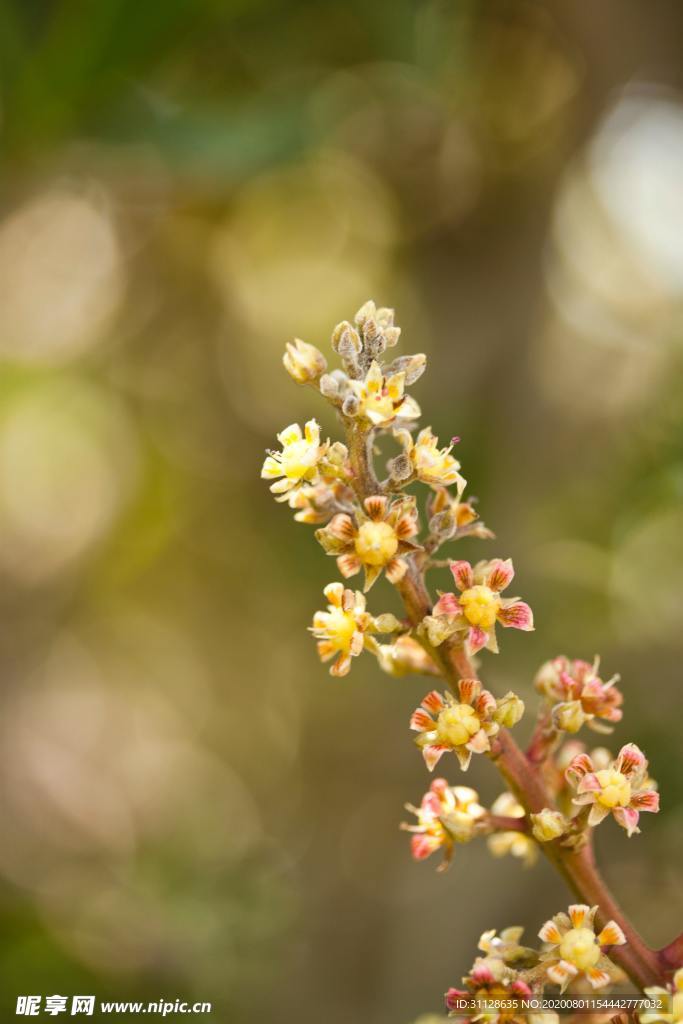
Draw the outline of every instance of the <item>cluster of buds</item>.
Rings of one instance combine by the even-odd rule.
[[[318,348],[297,338],[287,346],[283,364],[295,382],[316,389],[334,409],[344,431],[344,441],[323,440],[316,420],[289,426],[277,435],[281,449],[268,452],[262,471],[278,501],[288,504],[298,522],[317,526],[316,538],[345,580],[364,572],[363,592],[346,588],[341,580],[324,587],[328,607],[315,613],[311,629],[322,661],[331,663],[331,675],[346,676],[355,657],[369,651],[384,672],[396,678],[414,674],[443,678],[449,689],[429,691],[411,717],[410,726],[429,772],[451,751],[465,772],[474,754],[485,754],[498,763],[509,787],[487,811],[474,789],[435,778],[418,806],[406,805],[417,821],[401,827],[410,832],[413,859],[422,860],[441,850],[441,870],[450,863],[456,846],[483,834],[494,857],[509,854],[530,866],[544,849],[552,861],[581,856],[593,829],[611,813],[629,836],[637,832],[640,812],[659,810],[659,798],[644,755],[634,743],[624,745],[615,759],[604,747],[589,752],[574,736],[583,726],[607,734],[621,720],[623,699],[615,676],[605,681],[599,676],[599,663],[557,657],[543,664],[534,681],[542,701],[532,741],[525,755],[509,733],[524,714],[524,703],[512,690],[498,698],[481,684],[469,659],[483,650],[498,653],[497,626],[528,632],[534,629],[533,610],[520,598],[503,596],[515,577],[511,559],[476,561],[434,558],[439,548],[465,538],[490,539],[494,536],[479,518],[453,450],[459,437],[442,446],[430,427],[416,430],[420,409],[409,391],[427,366],[423,353],[385,360],[401,334],[392,310],[368,302],[349,320],[336,325],[330,342],[342,365],[330,371]],[[597,907],[577,904],[546,922],[539,934],[545,945],[538,951],[521,946],[519,927],[482,935],[479,956],[460,989],[450,989],[445,1000],[451,1016],[496,1022],[530,1022],[535,1015],[522,1008],[522,1000],[552,984],[564,989],[575,981],[602,990],[619,972],[610,959],[627,940],[619,923],[611,920],[597,933],[594,924]],[[374,615],[367,608],[365,595],[382,576],[401,594],[408,615],[402,621],[389,613]],[[432,603],[425,580],[427,571],[448,567],[456,586]],[[383,480],[374,472],[375,442],[382,434],[396,449]],[[474,1015],[467,1008],[473,997],[487,998],[500,1007]],[[423,534],[417,496],[406,491],[412,484],[426,487]],[[667,994],[682,999],[683,977],[679,971]],[[640,1016],[643,1024],[664,1018]]]

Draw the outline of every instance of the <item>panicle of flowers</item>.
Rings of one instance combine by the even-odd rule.
[[[414,859],[423,860],[439,849],[443,850],[443,860],[438,870],[444,870],[448,867],[457,843],[467,843],[473,838],[477,824],[486,813],[480,803],[476,790],[462,786],[450,787],[445,779],[439,778],[433,780],[428,791],[423,797],[418,808],[406,803],[406,809],[417,816],[417,825],[402,823],[401,828],[411,833],[411,851]]]
[[[365,498],[362,507],[357,508],[354,515],[343,513],[335,515],[328,525],[316,532],[316,537],[326,553],[336,557],[338,569],[346,579],[365,569],[364,592],[368,591],[383,571],[391,583],[397,583],[406,573],[409,564],[403,556],[421,549],[412,539],[418,533],[417,514],[414,497],[409,496],[390,502],[386,496],[376,495]]]
[[[571,981],[584,976],[594,989],[604,988],[609,983],[615,968],[611,961],[603,952],[604,947],[621,946],[627,941],[617,922],[609,921],[601,931],[596,934],[594,920],[598,907],[576,904],[569,907],[567,914],[561,912],[545,923],[539,932],[539,936],[546,945],[541,957],[548,979],[559,986],[563,992]]]
[[[588,825],[594,827],[611,813],[619,825],[626,830],[628,837],[639,832],[638,823],[641,812],[659,812],[659,795],[648,775],[648,762],[641,750],[633,742],[622,746],[616,759],[606,767],[597,769],[590,756],[584,753],[577,755],[570,764],[565,773],[567,780],[576,792],[573,802],[580,806],[589,806]]]
[[[521,718],[524,708],[523,702],[512,693],[498,700],[475,679],[461,679],[458,684],[458,698],[449,693],[429,692],[411,717],[410,727],[419,733],[415,741],[421,749],[427,767],[431,772],[445,752],[452,751],[456,756],[463,771],[467,770],[473,753],[484,753],[491,749],[491,738],[498,733],[502,719],[506,726],[510,726]]]
[[[401,625],[393,615],[387,613],[374,619],[366,610],[366,600],[363,594],[345,588],[341,582],[334,582],[327,585],[323,591],[329,603],[326,611],[317,611],[314,616],[311,631],[318,642],[317,646],[319,655],[323,662],[336,658],[330,670],[331,675],[344,676],[349,672],[352,658],[358,656],[364,648],[375,651],[376,642],[372,636],[373,633],[390,633],[400,629]]]
[[[599,676],[599,657],[591,663],[578,659],[573,661],[564,656],[558,656],[542,666],[535,678],[536,689],[552,703],[552,720],[556,727],[570,733],[576,733],[585,724],[596,732],[611,733],[613,724],[621,721],[623,697],[616,684],[620,676],[615,675],[605,682]]]
[[[528,750],[522,752],[508,732],[524,715],[524,702],[511,690],[499,699],[483,687],[468,659],[483,649],[498,652],[497,627],[534,630],[531,606],[519,598],[503,596],[515,577],[512,560],[497,558],[475,562],[434,557],[443,544],[466,538],[490,539],[494,535],[479,518],[474,497],[463,498],[466,483],[453,450],[458,438],[443,446],[430,428],[416,429],[420,408],[408,390],[426,369],[423,353],[385,360],[401,334],[392,309],[367,301],[352,319],[336,325],[330,342],[342,365],[330,370],[320,349],[298,338],[287,344],[282,362],[296,383],[317,389],[334,410],[345,432],[344,443],[323,438],[316,419],[288,426],[277,435],[280,449],[268,452],[261,471],[277,501],[288,504],[298,522],[317,526],[316,538],[346,580],[364,571],[364,593],[336,581],[324,588],[328,607],[315,613],[311,630],[322,662],[331,662],[330,674],[344,677],[363,649],[373,654],[384,672],[397,678],[413,673],[446,679],[452,692],[430,691],[409,721],[429,772],[451,751],[466,771],[474,753],[488,753],[510,786],[486,811],[475,790],[435,778],[418,806],[406,805],[416,822],[400,826],[411,834],[412,857],[420,861],[440,850],[442,871],[451,861],[456,846],[484,834],[493,856],[511,855],[530,865],[542,850],[564,870],[581,892],[584,879],[572,873],[571,860],[590,854],[591,830],[611,813],[629,837],[638,831],[639,813],[659,811],[659,797],[644,755],[634,743],[623,745],[616,758],[603,747],[591,751],[571,737],[583,726],[607,734],[621,720],[623,699],[615,676],[603,681],[598,663],[558,656],[542,665],[534,680],[543,701]],[[496,1024],[555,1024],[554,1020],[528,1012],[521,1001],[555,983],[564,989],[575,981],[601,990],[620,973],[608,956],[629,940],[628,951],[614,954],[625,966],[640,956],[644,971],[629,970],[634,981],[652,976],[650,953],[634,931],[611,920],[598,932],[594,924],[597,907],[577,903],[545,923],[539,934],[545,946],[539,953],[521,945],[521,927],[483,933],[479,955],[460,988],[449,989],[445,1000],[450,1016]],[[399,591],[408,616],[402,623],[393,614],[371,615],[364,595],[382,575]],[[669,987],[645,990],[673,999],[674,1015],[640,1014],[642,1024],[665,1020],[683,1024],[683,967]],[[425,579],[426,571],[448,567],[456,586],[452,592],[441,592],[432,607]],[[383,436],[399,446],[382,481],[375,471],[376,441]],[[427,486],[423,538],[416,498],[406,489],[415,483]],[[474,998],[491,1002],[483,1011]]]
[[[422,621],[431,645],[438,646],[447,639],[456,635],[461,637],[469,654],[473,654],[485,647],[497,654],[498,650],[495,628],[497,624],[526,631],[533,631],[533,616],[530,606],[517,598],[503,599],[501,594],[510,584],[514,576],[512,560],[496,559],[477,563],[474,567],[467,561],[452,561],[450,567],[459,593],[442,593],[431,614]]]

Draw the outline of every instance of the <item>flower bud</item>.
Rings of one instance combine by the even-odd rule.
[[[326,462],[335,467],[340,468],[345,466],[348,456],[348,450],[346,445],[341,442],[337,441],[330,445],[326,453]]]
[[[569,824],[566,818],[560,812],[554,811],[548,808],[545,808],[537,814],[531,814],[530,817],[532,824],[532,833],[535,839],[539,842],[549,842],[561,836],[566,830]]]
[[[297,338],[292,342],[287,342],[283,362],[286,370],[297,383],[305,383],[316,380],[325,372],[327,365],[325,358],[319,350],[314,346]]]
[[[375,318],[377,311],[376,306],[373,300],[369,300],[362,305],[355,315],[354,319],[356,324],[361,328],[369,318]]]
[[[553,721],[556,727],[569,733],[577,733],[585,722],[586,718],[581,702],[577,700],[559,703],[553,708]]]
[[[353,394],[348,394],[345,398],[342,405],[342,410],[343,414],[349,417],[354,417],[358,415],[360,405],[357,397]]]
[[[446,540],[452,537],[456,529],[456,520],[451,509],[438,513],[431,518],[429,522],[429,532],[440,541]]]
[[[401,333],[401,328],[393,325],[384,328],[384,337],[387,348],[396,346]]]
[[[444,826],[450,834],[454,841],[460,843],[465,843],[472,839],[475,830],[476,820],[471,814],[460,810],[454,810],[442,817],[442,822]]]
[[[389,470],[391,479],[397,482],[401,482],[409,479],[413,472],[413,468],[409,456],[402,454],[392,460],[389,464]]]
[[[396,632],[403,628],[399,620],[391,613],[384,613],[374,618],[374,626],[377,632],[384,634],[389,633]]]
[[[403,356],[394,360],[384,371],[387,376],[394,374],[403,372],[405,375],[405,382],[406,386],[410,386],[418,380],[425,370],[427,361],[426,355],[422,353]]]
[[[497,701],[497,707],[493,714],[494,719],[498,724],[507,728],[511,728],[518,723],[522,716],[525,708],[524,703],[517,695],[510,691],[504,697]]]
[[[339,381],[331,374],[324,374],[320,379],[319,384],[320,390],[324,397],[331,399],[337,398],[339,395]]]
[[[332,332],[331,341],[332,347],[336,352],[340,352],[343,347],[346,350],[352,349],[358,354],[362,348],[360,337],[357,330],[347,321],[343,321],[336,326]]]

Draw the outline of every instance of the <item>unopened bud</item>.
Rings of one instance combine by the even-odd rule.
[[[500,725],[510,728],[517,724],[522,717],[525,709],[524,703],[517,695],[510,691],[504,697],[497,701],[497,707],[493,714],[494,720]]]
[[[553,710],[553,721],[556,727],[569,733],[577,733],[586,721],[586,717],[580,701],[579,700],[558,703]]]
[[[452,512],[448,510],[436,514],[429,520],[429,530],[432,535],[440,540],[446,540],[451,538],[455,532],[456,526],[456,522]]]
[[[413,472],[413,468],[409,457],[405,454],[400,454],[390,462],[389,467],[390,477],[397,482],[401,482],[409,479]]]
[[[321,378],[319,384],[320,390],[324,397],[329,398],[334,398],[338,397],[339,388],[337,380],[330,374],[324,374]]]
[[[376,306],[373,300],[369,300],[362,305],[355,315],[354,319],[356,324],[360,327],[363,326],[368,319],[376,316],[377,311]]]
[[[549,842],[561,836],[566,830],[569,824],[564,816],[560,812],[552,810],[548,808],[545,808],[537,814],[531,814],[530,817],[532,824],[532,833],[535,839],[539,842]]]
[[[343,414],[349,417],[354,417],[358,415],[359,407],[360,404],[358,399],[354,394],[350,393],[345,398],[342,405],[342,410]]]
[[[422,353],[403,356],[394,360],[390,365],[385,368],[385,374],[388,376],[402,372],[405,374],[405,384],[409,386],[415,383],[420,377],[426,368],[426,355]]]
[[[330,445],[326,454],[326,461],[330,464],[336,467],[341,467],[345,465],[348,457],[348,449],[343,443],[337,441]]]
[[[388,326],[384,328],[384,336],[386,344],[386,347],[394,347],[398,342],[401,332],[401,328],[396,326]]]
[[[396,632],[403,628],[399,620],[391,613],[382,613],[374,619],[374,624],[377,632],[384,634],[389,633]]]
[[[395,312],[393,308],[385,307],[381,307],[376,310],[374,315],[377,322],[382,329],[393,327]]]
[[[360,352],[362,347],[360,337],[357,330],[347,321],[343,321],[336,326],[332,332],[331,341],[332,347],[335,351],[340,352],[342,347],[347,349],[350,347],[354,349],[356,353]]]
[[[317,380],[326,369],[327,363],[321,352],[314,346],[297,338],[292,342],[287,342],[283,362],[285,368],[292,378],[298,383],[305,383]]]
[[[386,344],[384,336],[382,333],[378,333],[377,335],[370,339],[366,337],[364,348],[369,357],[376,359],[383,354],[386,348]]]

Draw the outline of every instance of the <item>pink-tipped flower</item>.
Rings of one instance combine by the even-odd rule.
[[[567,780],[577,793],[572,802],[578,805],[591,805],[587,823],[592,827],[600,823],[611,812],[618,824],[626,830],[628,836],[639,832],[638,824],[640,812],[659,812],[659,796],[648,776],[648,762],[641,750],[633,743],[622,746],[616,759],[608,766],[597,770],[590,756],[584,753],[575,757],[565,772]]]
[[[586,905],[579,904],[568,907],[568,914],[559,913],[544,924],[538,935],[549,947],[541,954],[541,960],[545,963],[548,980],[560,986],[562,993],[571,981],[579,977],[585,977],[594,989],[602,988],[610,982],[615,967],[603,952],[603,948],[626,943],[626,939],[619,925],[610,920],[596,936],[594,922],[597,906],[591,908]]]
[[[450,562],[450,567],[459,593],[446,593],[441,595],[431,614],[423,620],[425,630],[431,643],[436,646],[455,634],[461,634],[469,653],[473,654],[485,647],[497,654],[496,624],[526,631],[533,631],[533,614],[529,605],[516,598],[505,599],[500,595],[510,584],[514,576],[512,560],[496,559],[477,563],[473,568],[467,561]]]
[[[463,771],[467,770],[473,753],[482,753],[490,750],[490,740],[499,730],[499,719],[501,715],[508,721],[510,704],[513,699],[517,701],[518,719],[523,711],[523,703],[511,693],[499,701],[475,679],[461,679],[458,684],[459,700],[449,693],[430,692],[411,716],[410,727],[419,733],[415,743],[421,748],[427,768],[432,771],[445,752],[453,751],[457,757]]]
[[[573,661],[561,655],[543,665],[535,678],[536,689],[554,703],[552,712],[554,725],[564,731],[575,733],[585,724],[596,732],[612,733],[612,724],[621,721],[623,696],[615,684],[620,676],[615,675],[605,682],[598,675],[599,661],[597,657],[592,664],[579,659]]]
[[[445,870],[450,863],[456,843],[466,843],[473,837],[476,823],[485,813],[484,808],[480,806],[478,794],[472,788],[460,786],[450,787],[444,778],[433,779],[429,791],[423,796],[419,809],[407,803],[405,808],[417,816],[417,825],[402,823],[401,828],[412,833],[411,850],[414,859],[423,860],[439,849],[443,850],[443,860],[437,870]]]

